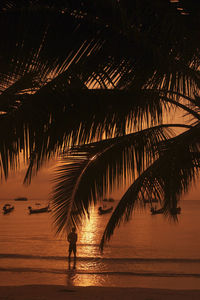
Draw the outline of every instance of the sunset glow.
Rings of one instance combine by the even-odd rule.
[[[133,0],[129,1],[115,0],[97,1],[17,0],[2,0],[0,4],[1,43],[0,48],[0,163],[1,192],[0,201],[0,300],[134,300],[200,300],[200,240],[199,236],[200,220],[200,72],[200,1],[192,0]]]

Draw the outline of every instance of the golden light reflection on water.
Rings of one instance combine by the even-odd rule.
[[[105,281],[103,277],[95,274],[91,275],[92,274],[76,274],[76,271],[69,271],[67,275],[66,281],[66,285],[69,287],[76,286],[100,286],[105,284]]]
[[[98,243],[100,239],[99,230],[101,226],[101,222],[98,217],[97,213],[94,208],[92,208],[90,214],[90,219],[85,219],[83,223],[82,227],[80,231],[79,242],[82,246],[79,250],[79,256],[90,257],[96,257],[97,253]],[[96,247],[93,246],[97,245],[96,246]]]

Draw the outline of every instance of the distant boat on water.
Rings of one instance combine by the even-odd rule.
[[[5,204],[3,207],[3,213],[5,214],[9,213],[14,210],[14,206],[12,206],[9,204]]]
[[[27,201],[29,199],[25,197],[17,197],[19,198],[14,198],[15,201]]]
[[[101,205],[98,209],[98,211],[100,215],[110,213],[113,209],[113,207],[106,208],[102,208]]]
[[[151,210],[150,210],[152,215],[159,214],[165,213],[164,212],[164,208],[157,209],[153,207],[152,206]]]
[[[41,208],[36,209],[32,209],[32,208],[30,205],[28,208],[30,214],[40,213],[49,212],[50,212],[49,204],[48,206]]]
[[[160,214],[164,213],[164,209],[163,207],[159,209],[153,208],[153,206],[151,209],[151,213],[152,215],[156,214]],[[172,215],[176,215],[181,213],[181,207],[174,207],[176,208],[172,208],[171,207],[170,212]]]

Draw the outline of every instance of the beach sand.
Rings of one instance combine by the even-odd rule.
[[[23,286],[0,286],[0,300],[55,300],[95,300],[123,300],[174,300],[200,300],[200,290],[175,290],[157,289],[135,288],[124,288],[102,287],[71,287],[51,285],[25,285]]]

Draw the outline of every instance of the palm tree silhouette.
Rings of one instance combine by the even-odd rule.
[[[1,129],[0,159],[1,177],[8,177],[10,168],[18,167],[22,151],[25,163],[30,163],[23,183],[29,184],[33,175],[37,173],[45,161],[56,155],[63,157],[63,162],[56,174],[52,200],[55,222],[58,232],[78,225],[84,215],[88,215],[90,204],[95,203],[102,198],[105,192],[125,183],[128,178],[132,178],[132,183],[114,211],[102,237],[101,248],[109,240],[115,229],[122,221],[128,221],[135,206],[144,204],[146,198],[157,197],[166,215],[175,207],[181,196],[197,178],[199,167],[199,85],[199,4],[194,1],[153,1],[145,0],[119,1],[65,1],[32,1],[2,1],[0,5],[1,38],[3,42],[0,47],[1,75],[0,115]],[[170,123],[164,119],[176,109],[183,111],[188,117],[187,124],[184,120],[180,124]],[[175,128],[183,129],[178,132]]]

